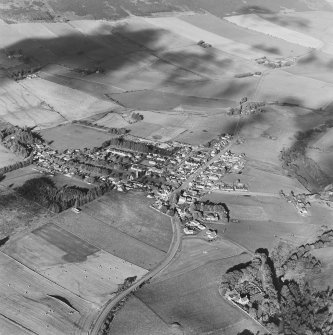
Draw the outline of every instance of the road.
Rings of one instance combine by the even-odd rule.
[[[237,195],[250,196],[255,196],[270,197],[274,197],[281,198],[281,196],[277,193],[271,193],[257,192],[247,191],[237,190],[233,191],[223,190],[214,190],[211,192],[218,193],[233,195]]]
[[[181,243],[181,234],[180,225],[172,217],[171,219],[172,228],[173,232],[173,236],[166,258],[156,268],[149,272],[130,287],[122,292],[117,296],[104,305],[98,316],[96,317],[96,321],[92,325],[88,333],[90,335],[97,335],[105,320],[108,315],[112,309],[114,307],[129,294],[140,286],[141,284],[157,275],[168,266],[177,254]]]

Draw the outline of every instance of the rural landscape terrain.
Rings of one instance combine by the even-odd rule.
[[[110,0],[106,1],[82,0],[4,0],[0,5],[0,335],[59,335],[63,334],[134,335],[333,335],[333,0]]]

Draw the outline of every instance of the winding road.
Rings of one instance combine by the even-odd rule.
[[[92,325],[88,333],[90,335],[97,335],[103,324],[108,315],[112,309],[114,307],[129,294],[138,288],[141,284],[157,275],[167,267],[175,257],[177,255],[179,248],[181,244],[181,233],[180,226],[173,217],[171,220],[173,235],[171,243],[165,259],[155,268],[149,272],[137,281],[130,287],[122,292],[113,299],[106,303],[99,312],[99,313],[96,317],[96,321]]]

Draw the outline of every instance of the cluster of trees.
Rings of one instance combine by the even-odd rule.
[[[333,236],[333,230],[328,230],[320,235],[316,241],[295,248],[285,243],[280,243],[269,258],[268,252],[262,249],[257,250],[256,254],[251,262],[240,264],[230,269],[223,275],[219,291],[223,294],[232,291],[236,291],[248,297],[249,303],[241,308],[247,311],[250,315],[258,320],[271,330],[283,330],[284,334],[315,335],[328,335],[333,333],[333,323],[331,319],[330,308],[333,302],[333,290],[329,289],[320,291],[310,286],[306,279],[306,274],[317,270],[320,271],[321,264],[315,257],[310,254],[310,250],[327,246],[332,246]]]
[[[131,115],[131,118],[136,122],[141,121],[145,118],[144,117],[142,114],[133,112]]]
[[[74,206],[77,207],[94,200],[110,190],[112,187],[105,183],[99,185],[91,189],[83,188],[76,186],[65,186],[58,188],[50,178],[46,177],[39,177],[27,181],[21,186],[16,189],[20,195],[27,199],[38,203],[52,211],[57,213]]]
[[[245,97],[240,100],[239,106],[232,108],[229,109],[228,114],[229,115],[236,115],[249,114],[260,113],[263,111],[262,107],[265,106],[265,102],[252,102],[247,100],[247,97]]]
[[[0,134],[0,141],[6,148],[19,155],[25,158],[29,156],[32,152],[33,148],[33,144],[38,143],[42,143],[43,141],[40,135],[34,132],[28,127],[21,128],[17,126],[9,125],[1,129]]]
[[[109,133],[117,135],[124,135],[129,132],[130,132],[130,130],[125,128],[120,128],[108,127],[101,125],[96,124],[92,122],[85,120],[74,120],[73,123],[76,123],[88,126],[93,127],[100,129],[105,130]]]
[[[2,175],[9,172],[16,170],[20,168],[22,168],[31,164],[32,164],[33,160],[33,158],[31,155],[30,157],[26,159],[23,161],[17,162],[13,164],[0,168],[0,175]]]
[[[176,147],[171,150],[166,149],[157,147],[151,144],[143,142],[137,142],[119,137],[118,138],[114,138],[104,142],[101,147],[115,146],[115,147],[127,149],[144,153],[148,153],[157,154],[164,156],[171,156],[179,149]]]
[[[225,217],[229,217],[229,210],[225,203],[215,203],[208,200],[207,200],[203,202],[195,202],[193,206],[195,211],[206,212],[207,212],[222,213],[220,214],[227,216]]]
[[[16,69],[9,72],[9,76],[15,80],[17,81],[20,80],[24,79],[29,75],[31,75],[37,72],[42,68],[40,67],[25,67],[27,68]]]

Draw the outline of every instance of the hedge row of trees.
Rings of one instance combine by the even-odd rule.
[[[13,164],[0,168],[0,175],[2,175],[9,172],[16,170],[20,168],[22,168],[31,164],[32,164],[33,160],[33,158],[31,155],[29,158],[24,160],[24,161],[17,162]]]
[[[103,183],[91,189],[83,188],[76,186],[68,186],[66,185],[60,188],[57,188],[53,181],[47,177],[39,177],[27,181],[20,187],[16,189],[18,193],[27,199],[38,203],[52,211],[57,213],[74,206],[80,206],[93,200],[101,196],[113,188],[108,183]]]
[[[96,124],[86,120],[75,120],[71,123],[75,123],[84,125],[100,129],[107,131],[109,133],[117,135],[125,135],[126,133],[130,132],[130,130],[125,128],[120,128],[108,127],[101,125]]]
[[[137,142],[119,137],[118,138],[114,138],[104,142],[102,145],[102,147],[114,146],[120,148],[127,149],[144,153],[148,153],[157,154],[164,156],[170,156],[175,153],[178,149],[177,147],[176,147],[171,150],[166,149],[157,147],[151,144],[143,142]]]

